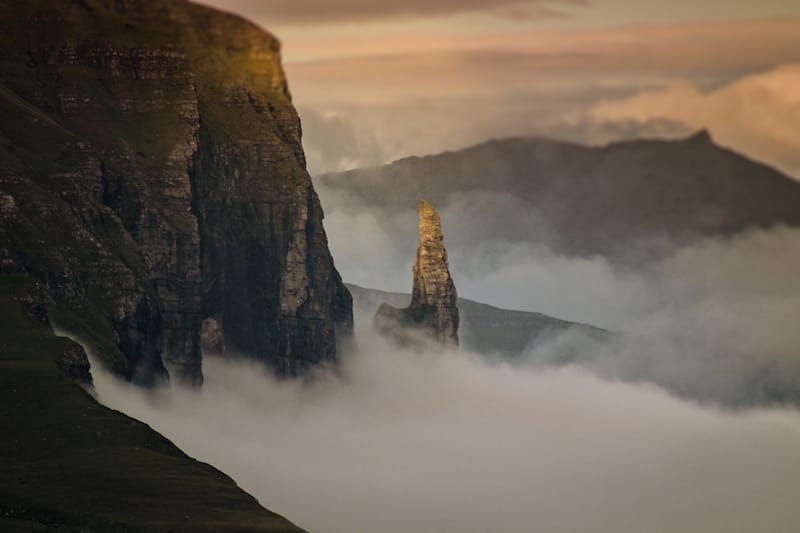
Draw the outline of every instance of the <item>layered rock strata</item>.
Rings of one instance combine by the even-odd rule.
[[[336,334],[352,328],[351,298],[334,266],[322,224],[323,213],[305,166],[300,122],[288,92],[277,39],[245,20],[188,2],[125,0],[88,1],[0,2],[0,53],[0,273],[29,273],[42,282],[55,303],[51,315],[57,325],[82,337],[114,372],[146,385],[167,377],[194,384],[202,382],[201,345],[262,360],[282,376],[295,376],[336,359]]]
[[[445,345],[458,345],[459,312],[457,305],[457,292],[449,270],[448,256],[445,247],[440,217],[431,204],[423,200],[419,204],[419,245],[413,270],[413,287],[411,303],[406,309],[398,309],[384,303],[378,310],[374,318],[374,323],[379,331],[395,336],[404,336],[402,329],[417,330]]]

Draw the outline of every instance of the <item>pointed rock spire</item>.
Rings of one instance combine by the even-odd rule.
[[[439,215],[429,202],[422,200],[419,204],[419,244],[415,263],[412,269],[413,277],[412,301],[408,308],[399,310],[384,303],[379,309],[374,321],[379,330],[386,332],[396,332],[398,326],[422,330],[443,344],[458,345],[459,312],[457,306],[457,292],[449,271],[449,264]]]

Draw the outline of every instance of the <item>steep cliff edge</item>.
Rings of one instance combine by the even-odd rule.
[[[278,40],[240,18],[186,2],[129,0],[41,1],[0,3],[0,273],[28,273],[41,281],[53,299],[53,321],[86,340],[110,369],[145,385],[166,376],[192,383],[201,383],[201,330],[209,347],[261,359],[282,375],[300,375],[313,365],[335,361],[336,332],[352,328],[351,298],[334,266],[322,224],[322,211],[305,167],[299,118],[293,108],[280,62]]]
[[[374,322],[379,331],[391,335],[402,335],[397,328],[410,328],[422,331],[440,343],[447,345],[458,345],[459,310],[457,306],[458,296],[449,271],[449,264],[439,215],[429,202],[422,200],[419,204],[419,244],[415,263],[412,268],[413,278],[413,287],[410,305],[404,309],[397,309],[388,304],[381,305],[375,315]]]

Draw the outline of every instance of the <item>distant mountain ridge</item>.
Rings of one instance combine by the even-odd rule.
[[[618,258],[664,253],[701,238],[735,234],[749,228],[769,228],[777,225],[800,226],[800,183],[771,168],[715,144],[707,132],[703,131],[682,140],[636,140],[595,147],[539,138],[520,138],[491,141],[462,150],[399,160],[386,166],[321,175],[316,181],[324,188],[348,195],[355,201],[379,209],[405,210],[422,197],[441,207],[458,195],[509,194],[526,207],[526,218],[488,228],[486,238],[543,243],[560,253],[575,255],[602,255]],[[492,214],[478,211],[470,215],[485,217],[488,226],[492,226]]]
[[[498,356],[504,359],[514,359],[523,355],[526,349],[535,343],[550,340],[568,331],[581,334],[589,339],[605,340],[610,333],[605,330],[588,325],[557,319],[541,313],[503,309],[467,299],[459,298],[457,303],[461,320],[459,332],[460,343],[465,349],[488,356]],[[407,306],[412,298],[410,294],[388,292],[345,283],[352,295],[355,310],[371,317],[382,303],[386,303],[394,307],[401,308]]]

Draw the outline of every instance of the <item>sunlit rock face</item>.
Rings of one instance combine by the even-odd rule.
[[[202,382],[201,348],[259,359],[281,375],[294,376],[336,360],[336,332],[352,329],[351,298],[333,264],[322,223],[323,214],[305,165],[300,124],[281,65],[279,40],[246,20],[192,3],[175,1],[107,0],[88,3],[63,0],[0,3],[1,56],[0,79],[0,273],[30,274],[41,281],[52,298],[54,322],[89,343],[94,355],[117,374],[148,386],[167,377],[194,385]]]
[[[423,200],[419,205],[419,244],[415,263],[412,269],[413,275],[412,303],[406,309],[398,309],[384,303],[376,313],[374,323],[378,330],[402,340],[407,336],[402,330],[407,329],[418,331],[445,345],[458,345],[459,312],[457,306],[457,292],[449,270],[449,265],[443,235],[440,217],[431,204]]]

